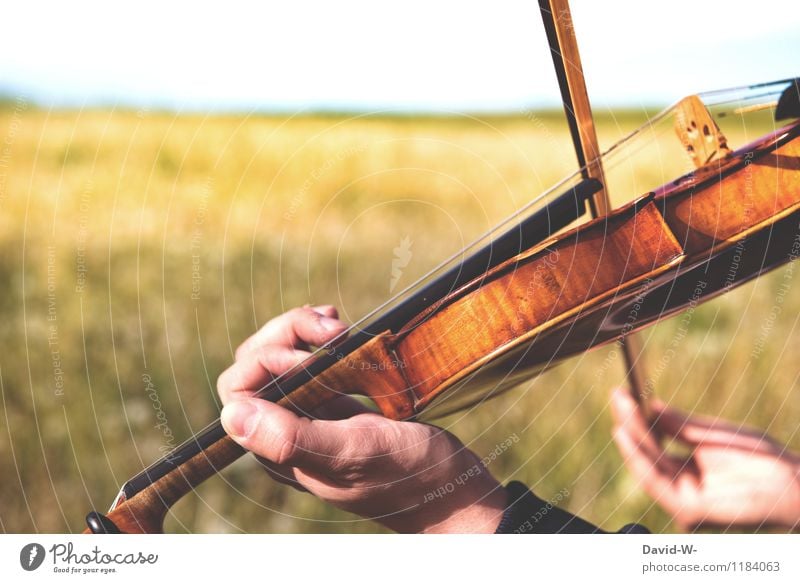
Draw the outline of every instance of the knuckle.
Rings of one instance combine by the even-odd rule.
[[[287,350],[285,347],[270,345],[266,345],[259,348],[255,356],[258,364],[263,369],[270,375],[278,375],[283,373],[293,367],[297,362],[294,351]]]
[[[387,436],[379,432],[369,437],[358,432],[351,436],[350,440],[339,454],[329,460],[329,465],[342,481],[349,482],[362,480],[371,475],[376,471],[383,473],[387,470],[402,466],[402,455],[394,451],[387,443]]]
[[[251,345],[250,341],[246,341],[239,345],[236,349],[234,354],[235,360],[239,360],[247,354],[251,349]]]
[[[273,462],[279,465],[289,465],[296,463],[302,452],[298,444],[299,435],[301,430],[301,423],[282,427],[276,431],[275,438],[275,444],[277,450]]]
[[[221,373],[218,378],[216,386],[218,393],[221,397],[227,396],[233,389],[233,373],[232,366]]]
[[[302,319],[317,318],[319,317],[319,314],[315,312],[310,308],[306,307],[296,307],[289,310],[286,315],[290,320],[294,321]]]
[[[338,461],[334,466],[334,471],[339,482],[345,484],[356,482],[360,482],[364,480],[368,477],[372,476],[371,467],[368,461],[362,459],[350,459],[345,462]]]
[[[332,305],[321,305],[319,306],[310,307],[313,311],[324,316],[334,318],[338,318],[338,311],[336,307]]]

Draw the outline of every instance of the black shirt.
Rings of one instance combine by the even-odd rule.
[[[514,481],[508,484],[506,488],[509,502],[495,534],[555,534],[560,533],[571,534],[607,533],[598,527],[558,507],[553,503],[544,501],[535,495],[522,483]],[[634,534],[648,534],[649,530],[639,524],[629,524],[620,529],[617,533]]]

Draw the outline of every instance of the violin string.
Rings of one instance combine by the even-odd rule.
[[[489,237],[502,231],[512,223],[537,207],[544,199],[560,190],[572,180],[577,180],[588,165],[584,165],[574,173],[566,177],[536,197],[517,211],[430,270],[391,298],[358,320],[329,343],[334,344],[356,331],[364,328],[371,321],[428,281],[436,274],[444,270],[472,250],[483,244]],[[673,115],[679,102],[675,102],[657,114],[602,152],[601,157],[604,167],[613,169],[630,156],[640,151],[657,138],[672,131],[671,124],[662,123]],[[770,91],[723,100],[714,101],[708,105],[720,106],[768,97],[773,97],[781,91],[780,85],[791,83],[792,79],[773,82],[698,93],[701,98],[711,101],[716,96],[740,92],[751,92],[755,88],[776,87]],[[283,379],[290,377],[303,367],[301,363],[277,377],[254,393],[258,396]],[[313,352],[315,354],[326,351],[324,345]],[[620,155],[624,147],[628,156]]]
[[[574,173],[564,178],[536,197],[517,211],[430,270],[391,298],[358,320],[329,343],[333,344],[345,338],[355,330],[361,329],[404,297],[420,287],[437,273],[442,271],[472,250],[478,247],[493,235],[503,231],[516,220],[520,219],[533,210],[545,199],[561,189],[572,180],[577,180],[588,165],[584,165]],[[607,157],[611,162],[611,168],[616,166],[620,149],[637,139],[672,115],[679,102],[675,102],[663,110],[602,152],[601,157],[605,166]],[[779,81],[703,92],[698,94],[701,98],[705,96],[710,101],[715,95],[723,95],[735,92],[745,92],[764,87],[775,86],[774,90],[753,96],[753,99],[766,96],[773,96],[781,90],[778,86],[791,83],[793,78]],[[299,364],[275,378],[255,393],[257,395],[261,394],[276,383],[294,374],[303,367]],[[639,151],[647,145],[643,144],[637,147],[631,146],[631,154]],[[669,127],[663,127],[657,135],[670,131]],[[324,346],[317,349],[314,354],[324,352]],[[715,106],[726,102],[715,102]]]
[[[571,181],[579,179],[585,166],[567,176],[520,208],[508,217],[433,268],[388,300],[362,317],[327,344],[332,345],[365,326],[437,274],[455,263],[468,252],[485,243],[487,239],[507,228],[515,221],[519,221],[528,213],[535,209],[548,197],[560,190]],[[782,85],[792,83],[794,79],[788,79],[760,84],[700,92],[696,94],[709,106],[717,107],[774,96],[780,93]],[[623,148],[631,148],[631,153],[641,150],[647,143],[634,147],[633,142],[649,133],[673,113],[678,102],[677,101],[651,118],[602,152],[601,157],[606,167],[615,168],[624,158],[619,155]],[[222,424],[217,418],[177,446],[173,450],[146,467],[140,474],[153,470],[170,457],[173,452],[196,442],[198,435],[217,429]],[[304,368],[302,362],[273,379],[255,393],[256,397]],[[668,124],[661,129],[656,130],[658,137],[669,130]],[[766,87],[775,87],[768,91],[753,93],[753,89],[761,89]],[[323,346],[312,352],[317,355],[325,351],[327,347]],[[738,92],[743,94],[720,100],[719,96],[731,95]]]
[[[444,270],[472,250],[480,246],[489,236],[501,232],[517,219],[522,220],[529,211],[533,211],[542,201],[560,191],[571,181],[580,181],[582,168],[569,175],[536,197],[504,220],[432,269],[385,302],[361,318],[327,343],[312,352],[312,357],[324,353],[327,348],[346,338],[355,330],[359,330],[428,281],[436,274]],[[175,452],[196,443],[200,435],[216,430],[222,425],[220,419],[216,419],[199,430],[161,457],[146,467],[130,481],[141,475],[154,472],[164,463],[174,457]],[[280,382],[302,370],[307,362],[297,364],[296,366],[275,377],[262,387],[254,392],[254,396],[259,396],[274,386],[279,386]]]
[[[705,103],[706,98],[711,99],[719,95],[737,92],[747,93],[759,89],[767,87],[775,87],[775,92],[780,92],[784,86],[795,81],[795,78],[786,78],[780,80],[728,88],[709,90],[704,91],[697,94]]]
[[[327,344],[333,345],[347,337],[353,332],[363,328],[409,294],[472,250],[484,243],[486,239],[506,228],[516,220],[521,219],[529,212],[533,210],[546,198],[561,190],[572,181],[579,180],[584,167],[569,175],[536,197],[504,220],[432,269],[385,302],[358,320]],[[651,118],[644,124],[611,146],[601,154],[601,158],[612,157],[611,167],[616,167],[616,160],[621,160],[620,153],[626,145],[635,152],[637,147],[634,143],[636,139],[647,135],[644,133],[669,115],[674,105]],[[195,443],[199,435],[219,429],[221,423],[220,419],[216,419],[179,444],[172,450],[145,468],[139,475],[152,472],[172,456],[174,452]],[[254,396],[262,395],[271,388],[300,371],[306,363],[301,363],[275,377],[255,392]],[[313,351],[312,357],[325,352],[326,347],[322,346]]]

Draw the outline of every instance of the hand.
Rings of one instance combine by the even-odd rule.
[[[220,376],[217,386],[224,405],[221,417],[224,428],[239,444],[255,453],[275,480],[309,492],[341,509],[372,519],[398,532],[495,532],[506,504],[506,492],[480,462],[479,458],[448,432],[427,424],[394,421],[371,412],[351,397],[340,397],[315,411],[313,419],[302,417],[282,407],[252,396],[255,391],[310,355],[309,347],[323,345],[347,329],[332,306],[296,308],[272,320],[240,346],[236,353],[236,362]]]
[[[611,397],[615,421],[614,438],[626,464],[645,490],[669,513],[680,527],[691,530],[701,526],[727,527],[732,526],[753,528],[767,526],[795,528],[800,524],[800,458],[787,451],[784,446],[755,430],[736,426],[722,420],[687,416],[654,399],[653,408],[656,435],[671,438],[693,450],[689,457],[681,458],[666,453],[628,392],[618,388]]]

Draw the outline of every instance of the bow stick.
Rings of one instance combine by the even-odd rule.
[[[593,117],[586,86],[568,0],[538,0],[559,86],[562,100],[576,154],[583,178],[597,180],[603,187],[589,199],[591,213],[594,218],[610,213],[611,209]],[[620,341],[625,360],[630,392],[647,419],[651,417],[644,377],[640,364],[642,353],[641,344],[633,334],[627,334]]]

